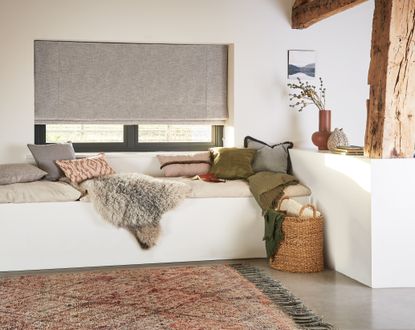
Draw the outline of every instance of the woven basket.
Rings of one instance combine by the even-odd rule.
[[[323,253],[324,237],[323,217],[316,217],[316,208],[310,204],[302,206],[298,217],[290,216],[286,216],[283,222],[282,229],[284,237],[275,256],[268,261],[272,268],[283,271],[308,273],[317,272],[324,270],[324,257]],[[313,208],[313,217],[302,217],[303,211],[307,208]],[[277,210],[280,210],[281,202],[287,198],[282,198],[279,203]]]

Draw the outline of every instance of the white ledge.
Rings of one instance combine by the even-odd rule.
[[[359,156],[348,156],[310,150],[292,149],[290,152],[295,175],[312,190],[315,201],[325,216],[326,259],[330,267],[371,287],[415,287],[415,241],[412,236],[415,231],[415,217],[412,207],[415,194],[415,159],[371,159]]]

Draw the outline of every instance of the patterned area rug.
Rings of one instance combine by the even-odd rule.
[[[102,271],[74,272],[56,274],[36,275],[0,278],[0,329],[169,329],[333,329],[330,325],[323,322],[277,282],[269,278],[253,267],[242,265],[214,265],[204,266],[129,269]]]

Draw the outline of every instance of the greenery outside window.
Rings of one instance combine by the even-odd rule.
[[[106,124],[50,124],[46,125],[35,125],[35,144],[58,143],[71,141],[74,145],[75,151],[79,152],[144,151],[189,151],[206,150],[211,147],[222,146],[223,130],[223,126],[213,125],[176,125],[158,124],[128,125]]]

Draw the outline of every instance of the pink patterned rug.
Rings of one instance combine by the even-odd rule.
[[[117,270],[73,272],[39,275],[0,277],[0,329],[201,329],[332,329],[330,325],[323,322],[302,304],[277,282],[267,277],[253,267],[241,265],[228,266],[224,265],[128,269]]]

